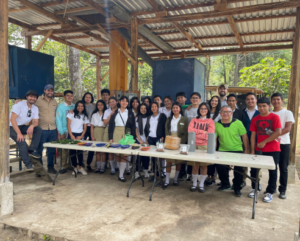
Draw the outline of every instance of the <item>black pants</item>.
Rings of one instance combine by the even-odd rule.
[[[92,141],[91,134],[91,126],[87,126],[87,129],[83,139],[86,140],[87,138],[88,137],[89,137],[89,141]],[[92,163],[94,155],[94,152],[93,151],[89,151],[88,153],[87,164],[88,166]]]
[[[269,170],[269,178],[268,185],[266,189],[266,192],[272,194],[276,191],[277,173],[277,167],[279,163],[280,156],[280,152],[261,152],[261,155],[271,156],[273,157],[276,169],[274,170]],[[256,178],[257,169],[255,168],[251,168],[251,172],[250,170],[251,177]],[[253,181],[252,183],[252,187],[253,189],[255,188],[255,184]]]
[[[77,159],[78,157],[79,166],[82,167],[83,165],[83,151],[77,150],[69,150],[69,153],[71,157],[72,155],[71,159],[72,165],[73,167],[77,167]],[[72,133],[75,138],[78,136],[79,136],[83,133]],[[68,139],[71,139],[70,136],[71,135],[68,135]],[[76,154],[78,155],[75,155]],[[72,156],[73,155],[75,156]]]
[[[214,177],[215,175],[215,173],[216,165],[214,164],[210,165],[208,165],[207,168],[207,175],[210,176]]]
[[[154,138],[149,136],[147,140],[149,145],[155,145],[156,147],[156,143],[159,142],[160,138],[156,138],[158,137]],[[155,174],[156,170],[156,167],[155,162],[156,164],[155,158],[152,157],[151,159],[153,164],[153,171]],[[157,176],[159,176],[158,170],[157,172]]]
[[[214,164],[216,165],[216,166],[219,177],[220,180],[222,184],[220,185],[225,186],[230,186],[229,175],[229,168],[231,168],[227,165]],[[243,181],[243,175],[244,171],[243,167],[238,166],[234,166],[234,177],[233,182],[234,190],[238,191],[241,190],[241,185]],[[230,153],[244,153],[241,151],[234,151]]]
[[[279,169],[280,175],[279,182],[280,180],[279,192],[286,191],[287,187],[288,173],[288,169],[290,150],[290,144],[281,144],[280,147],[281,149],[279,163]]]

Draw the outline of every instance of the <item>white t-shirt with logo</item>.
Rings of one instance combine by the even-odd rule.
[[[88,117],[82,114],[78,115],[75,118],[74,114],[68,113],[67,116],[67,118],[71,120],[71,124],[70,125],[72,134],[73,133],[82,133],[83,131],[83,125],[89,123],[89,121]]]
[[[295,123],[295,120],[292,112],[288,110],[284,109],[281,110],[277,112],[272,111],[272,113],[273,113],[279,116],[281,122],[282,128],[282,129],[285,128],[286,122],[290,122]],[[290,144],[290,132],[289,132],[285,134],[280,136],[280,144]]]
[[[39,119],[39,111],[37,106],[33,105],[32,104],[31,109],[29,109],[28,104],[27,106],[27,101],[21,101],[18,103],[13,105],[12,110],[10,114],[9,119],[11,118],[11,113],[14,113],[18,115],[16,119],[18,126],[28,124],[31,120],[35,119]],[[10,126],[12,126],[11,122],[10,121]],[[28,111],[31,110],[31,113]],[[30,118],[29,116],[30,114]]]

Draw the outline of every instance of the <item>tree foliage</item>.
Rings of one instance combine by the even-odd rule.
[[[256,87],[261,89],[269,96],[276,92],[279,92],[283,94],[288,92],[290,77],[291,69],[291,65],[287,64],[285,59],[280,59],[274,60],[274,57],[267,57],[262,59],[259,63],[252,66],[243,68],[240,72],[242,74],[240,77],[242,82],[239,83],[239,86],[249,87],[251,86]]]

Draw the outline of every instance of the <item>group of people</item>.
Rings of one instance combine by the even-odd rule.
[[[246,108],[242,110],[237,108],[237,95],[228,93],[228,86],[222,83],[218,89],[219,95],[215,95],[208,102],[202,102],[200,93],[195,92],[190,95],[190,105],[186,105],[187,95],[183,92],[177,93],[175,103],[171,96],[162,97],[156,94],[153,99],[146,97],[141,104],[138,98],[134,97],[129,101],[127,97],[123,96],[118,100],[114,97],[110,97],[110,91],[106,89],[101,90],[101,99],[95,103],[93,95],[89,92],[85,93],[82,99],[73,104],[73,93],[70,89],[64,92],[64,102],[58,106],[54,97],[54,89],[52,85],[45,86],[43,95],[39,96],[36,91],[30,90],[26,95],[26,101],[19,101],[14,104],[10,115],[10,137],[15,140],[19,148],[21,157],[27,169],[33,167],[29,157],[39,159],[42,164],[43,143],[58,139],[73,139],[117,143],[127,134],[132,135],[137,143],[154,145],[158,142],[164,142],[166,135],[175,136],[181,138],[181,144],[186,144],[188,139],[188,132],[195,132],[196,150],[207,150],[207,133],[216,133],[216,150],[223,152],[254,154],[272,156],[276,166],[276,170],[269,170],[269,179],[263,202],[271,202],[276,191],[277,175],[277,168],[279,164],[280,176],[279,197],[285,200],[286,196],[290,142],[289,132],[294,121],[293,113],[283,108],[283,96],[279,93],[274,93],[271,98],[263,97],[257,100],[255,93],[246,94]],[[241,166],[233,166],[234,174],[233,185],[230,184],[229,173],[231,167],[217,164],[211,164],[199,162],[190,162],[181,165],[181,161],[171,159],[161,160],[165,182],[161,183],[162,179],[154,165],[150,166],[150,157],[141,157],[141,166],[136,165],[135,178],[139,178],[139,168],[143,168],[143,174],[150,182],[154,182],[154,176],[150,176],[151,170],[157,177],[157,185],[163,185],[166,189],[170,184],[171,165],[175,163],[176,169],[172,184],[177,187],[186,175],[188,181],[192,181],[191,191],[205,192],[205,185],[210,186],[214,184],[218,173],[220,181],[218,190],[222,191],[232,189],[237,197],[241,197],[241,190],[246,184],[245,180],[248,169]],[[108,162],[110,167],[110,174],[114,175],[118,172],[118,180],[126,182],[125,174],[130,174],[129,164],[132,157],[122,155],[115,158],[113,154],[96,152],[96,170],[92,169],[91,165],[95,152],[88,151],[86,168],[84,164],[82,151],[62,149],[62,174],[68,171],[67,155],[70,155],[73,168],[73,175],[80,173],[87,176],[87,171],[93,171],[100,174],[104,173]],[[56,174],[53,161],[55,154],[55,148],[47,148],[47,163],[48,173]],[[33,135],[31,144],[28,148],[23,134]],[[252,181],[252,189],[247,197],[253,198],[255,194],[255,182]],[[251,177],[256,178],[258,169],[251,168],[250,173]],[[259,183],[259,192],[263,189]],[[271,112],[271,103],[274,108]],[[32,124],[26,126],[31,120]]]

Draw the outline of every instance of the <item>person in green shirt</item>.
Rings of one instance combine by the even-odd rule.
[[[189,105],[186,105],[185,103],[187,99],[186,94],[185,92],[178,92],[176,95],[176,102],[178,102],[181,106],[183,110],[187,108]]]
[[[215,130],[216,136],[219,140],[219,147],[218,151],[226,152],[239,153],[248,153],[249,149],[249,144],[246,130],[242,122],[232,117],[233,112],[231,108],[226,105],[222,107],[220,112],[221,118],[215,125]],[[218,190],[222,191],[231,189],[229,178],[229,166],[219,165],[221,164],[216,164],[217,169],[221,183],[221,185]],[[234,172],[233,187],[235,196],[240,197],[241,195],[241,185],[243,181],[243,175],[244,171],[243,167],[238,166],[234,166]],[[244,149],[242,148],[244,143]]]

